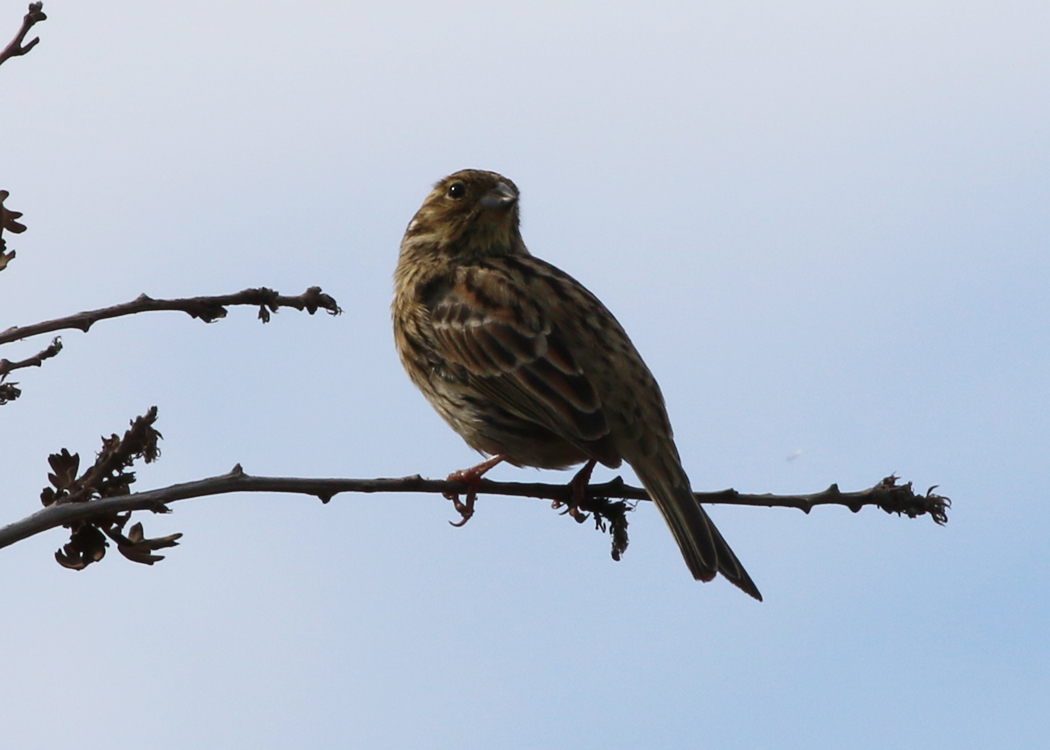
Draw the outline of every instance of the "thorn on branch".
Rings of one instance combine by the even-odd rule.
[[[205,323],[212,323],[227,316],[228,311],[219,298],[209,297],[199,297],[179,301],[186,303],[181,309],[193,318],[198,319]],[[157,301],[143,293],[134,301],[142,306],[143,310],[156,309]],[[165,301],[161,300],[160,305]]]

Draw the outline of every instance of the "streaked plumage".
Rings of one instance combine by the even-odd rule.
[[[564,272],[529,254],[519,233],[518,190],[512,181],[493,172],[466,169],[439,181],[409,224],[401,246],[395,281],[393,317],[397,347],[405,370],[440,414],[474,448],[522,467],[563,468],[593,459],[615,469],[624,460],[632,466],[668,523],[695,578],[706,582],[719,573],[757,599],[762,596],[693,495],[678,454],[660,388],[619,323],[597,298]]]

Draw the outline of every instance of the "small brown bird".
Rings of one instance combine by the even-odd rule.
[[[471,447],[493,458],[458,476],[474,481],[502,459],[517,466],[560,469],[587,461],[580,476],[585,484],[595,461],[615,469],[624,461],[631,465],[668,524],[695,579],[709,581],[718,573],[758,600],[761,594],[694,496],[674,442],[660,388],[623,329],[603,304],[574,278],[528,253],[519,231],[518,190],[512,181],[492,171],[462,170],[438,182],[408,226],[400,248],[392,310],[396,344],[406,372],[440,414]]]

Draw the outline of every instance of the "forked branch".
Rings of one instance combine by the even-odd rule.
[[[42,2],[29,3],[27,14],[24,16],[21,28],[14,38],[0,53],[0,64],[13,57],[25,55],[40,42],[39,37],[34,38],[29,43],[23,44],[25,38],[29,31],[36,23],[46,20],[47,16],[42,11]]]
[[[271,315],[283,307],[309,311],[311,315],[321,308],[334,316],[341,312],[337,302],[318,287],[311,287],[299,296],[284,296],[269,288],[246,289],[234,294],[174,299],[154,299],[143,294],[133,301],[26,326],[8,328],[0,333],[0,346],[30,337],[61,330],[76,329],[87,332],[93,324],[101,320],[153,311],[180,311],[209,323],[225,317],[229,306],[241,305],[258,306],[258,317],[264,323],[269,322]],[[16,383],[4,382],[7,374],[15,369],[41,365],[43,361],[57,355],[62,348],[61,341],[56,336],[51,345],[34,356],[20,361],[0,360],[0,406],[14,400],[22,393]]]

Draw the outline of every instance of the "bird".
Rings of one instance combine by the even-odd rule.
[[[694,495],[677,450],[661,389],[623,328],[601,301],[572,276],[528,252],[520,231],[519,190],[513,181],[491,170],[461,169],[437,182],[407,226],[400,247],[395,273],[392,315],[396,347],[406,373],[440,415],[471,447],[490,458],[477,466],[449,477],[476,483],[484,472],[503,461],[522,468],[559,469],[586,464],[573,483],[585,486],[596,462],[615,469],[625,462],[631,466],[668,525],[695,580],[707,582],[719,574],[760,602],[761,593]]]

